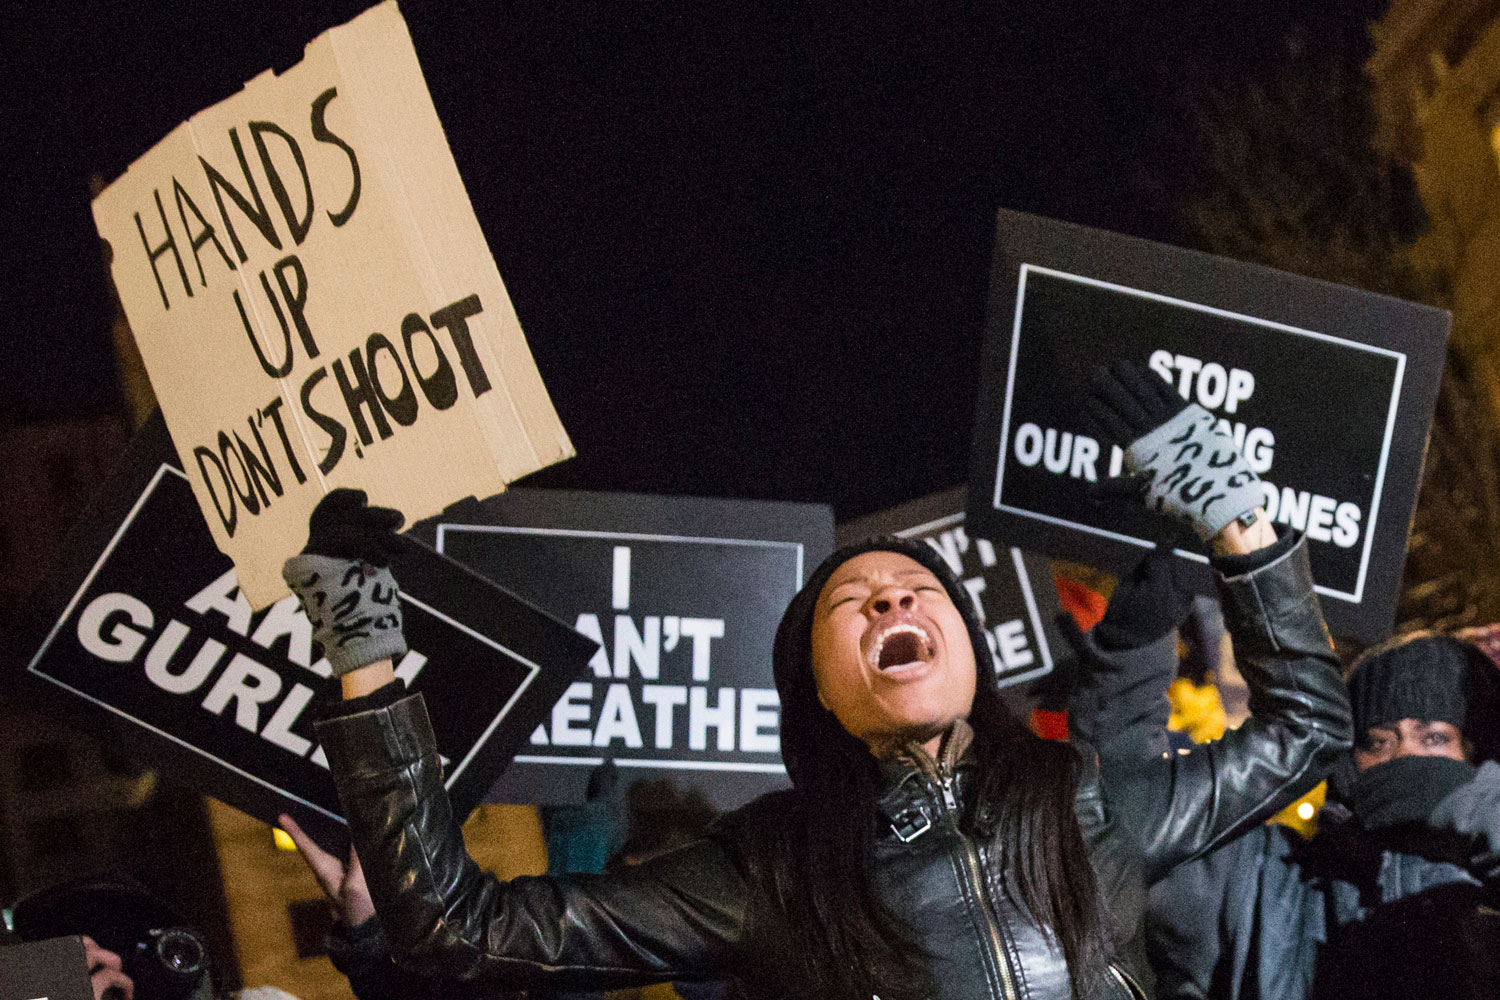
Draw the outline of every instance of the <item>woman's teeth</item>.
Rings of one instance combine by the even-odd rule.
[[[925,630],[911,623],[898,623],[880,634],[871,651],[870,660],[873,667],[880,670],[928,659],[932,656],[932,642]]]

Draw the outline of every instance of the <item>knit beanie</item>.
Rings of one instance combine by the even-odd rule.
[[[1355,661],[1348,683],[1356,738],[1362,737],[1371,727],[1392,724],[1407,718],[1448,723],[1458,727],[1471,742],[1488,747],[1500,738],[1496,694],[1497,672],[1493,663],[1474,644],[1446,635],[1417,633],[1369,651]]]

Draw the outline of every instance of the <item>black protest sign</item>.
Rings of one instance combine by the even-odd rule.
[[[838,539],[840,546],[881,534],[923,540],[934,548],[974,599],[983,621],[999,684],[1005,686],[1039,678],[1054,669],[1054,655],[1066,655],[1068,648],[1055,623],[1061,609],[1047,559],[995,544],[968,531],[964,511],[965,491],[961,488],[930,496],[839,526]]]
[[[807,574],[832,548],[833,528],[829,508],[814,505],[516,489],[489,500],[459,505],[414,529],[438,549],[562,619],[601,644],[587,675],[568,688],[493,790],[497,800],[559,803],[582,802],[589,768],[611,758],[629,778],[668,778],[701,787],[715,805],[727,809],[786,782],[779,754],[779,707],[770,658],[776,625]]]
[[[267,822],[287,811],[320,840],[338,842],[343,836],[336,792],[312,728],[317,698],[337,696],[327,662],[316,655],[310,626],[291,595],[255,613],[237,585],[233,563],[216,548],[159,416],[137,436],[121,469],[65,546],[61,560],[35,600],[13,651],[20,660],[10,682],[57,710],[70,725],[100,729],[141,760]],[[424,694],[446,763],[445,782],[460,816],[480,801],[496,775],[597,648],[591,641],[417,541],[405,539],[392,567],[400,584],[408,652],[396,665],[397,677]]]
[[[997,539],[1119,571],[1157,543],[1168,544],[1183,557],[1206,565],[1205,546],[1187,529],[1130,504],[1101,504],[1090,484],[1121,472],[1121,450],[1103,443],[1081,407],[1092,371],[1118,358],[1145,361],[1186,398],[1214,414],[1262,479],[1266,511],[1274,520],[1305,532],[1326,617],[1335,632],[1373,641],[1391,630],[1409,526],[1442,367],[1449,317],[1440,310],[1250,265],[1015,213],[1001,212],[992,274],[981,391],[973,447],[968,511],[972,528]],[[1198,576],[1206,592],[1212,585],[1206,566]]]

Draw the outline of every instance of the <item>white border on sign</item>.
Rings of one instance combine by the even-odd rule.
[[[499,651],[513,660],[526,666],[529,672],[497,714],[489,723],[468,752],[445,779],[444,788],[450,788],[481,749],[485,746],[497,727],[503,722],[515,703],[541,672],[541,666],[530,659],[483,635],[403,591],[399,595],[403,601],[423,610],[458,630]]]
[[[437,526],[435,548],[438,553],[445,554],[445,534],[450,530],[457,532],[545,535],[636,541],[648,541],[795,548],[797,580],[794,585],[794,592],[801,587],[804,567],[804,547],[802,543],[794,542],[590,530],[463,524],[444,522]],[[627,767],[785,774],[784,765],[764,763],[669,760],[611,757],[618,766]],[[559,757],[547,755],[518,755],[513,759],[519,763],[598,765],[603,763],[603,757]]]
[[[1157,547],[1152,541],[1004,504],[1002,500],[1003,481],[1020,336],[1028,273],[1032,272],[1161,302],[1394,358],[1396,365],[1387,419],[1365,532],[1366,539],[1353,594],[1317,584],[1314,589],[1320,594],[1359,603],[1362,599],[1380,505],[1390,446],[1392,441],[1406,361],[1405,353],[1223,309],[1028,263],[1021,263],[1020,269],[996,475],[992,506],[996,509],[1151,549]],[[1204,562],[1208,561],[1201,554],[1175,550],[1176,554]]]
[[[128,513],[28,665],[27,671],[213,762],[219,766],[292,801],[340,823],[346,823],[341,816],[218,757],[213,754],[38,669],[36,665],[45,654],[87,590],[166,473],[171,473],[187,481],[185,473],[166,463],[162,463]],[[444,786],[450,788],[465,768],[482,748],[525,690],[542,671],[539,665],[489,638],[478,633],[403,591],[400,595],[403,600],[429,613],[528,667],[529,673],[452,773],[445,778]]]
[[[1020,673],[1003,675],[1000,679],[1002,687],[1020,683],[1044,675],[1052,669],[1053,662],[1028,573],[1025,567],[1021,551],[1012,546],[1009,550],[1022,591],[1027,610],[1042,659],[1042,666]],[[928,531],[937,530],[965,521],[964,512],[958,512],[895,533],[897,537],[908,538]]]

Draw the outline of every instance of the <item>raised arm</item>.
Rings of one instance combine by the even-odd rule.
[[[367,507],[362,492],[341,490],[329,494],[311,518],[309,544],[283,568],[340,683],[346,700],[317,726],[374,906],[396,959],[412,970],[445,981],[512,990],[541,985],[610,988],[732,972],[744,941],[749,892],[724,838],[708,838],[642,865],[612,875],[501,880],[481,871],[467,853],[442,781],[442,767],[424,704],[395,681],[390,659],[404,651],[396,586],[388,567],[389,540],[400,525],[399,513]]]
[[[520,878],[505,883],[480,870],[467,853],[441,781],[441,767],[423,704],[419,695],[398,696],[387,688],[371,696],[372,707],[349,703],[357,711],[322,721],[319,732],[382,925],[399,962],[423,974],[447,980],[490,983],[507,989],[547,985],[608,988],[706,976],[734,968],[745,935],[749,890],[721,840],[705,839],[647,863],[608,875]]]
[[[1141,839],[1151,881],[1162,876],[1176,864],[1209,851],[1258,824],[1321,780],[1353,743],[1347,696],[1315,595],[1304,540],[1289,534],[1264,553],[1216,559],[1221,599],[1239,667],[1249,686],[1251,719],[1222,738],[1185,753],[1143,758],[1132,766],[1112,761],[1104,775],[1110,804]]]
[[[1141,839],[1148,880],[1158,879],[1176,864],[1209,851],[1251,828],[1316,784],[1352,744],[1348,698],[1314,590],[1304,540],[1290,533],[1277,538],[1259,505],[1259,481],[1208,412],[1184,404],[1165,382],[1141,365],[1122,363],[1097,373],[1087,407],[1106,435],[1125,445],[1126,463],[1148,507],[1188,522],[1210,547],[1226,622],[1240,669],[1250,689],[1251,720],[1222,739],[1180,754],[1117,755],[1105,763],[1104,788],[1113,811]]]

